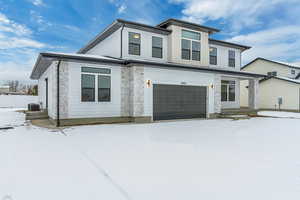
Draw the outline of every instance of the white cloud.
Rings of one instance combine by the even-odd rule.
[[[24,25],[19,24],[7,18],[5,14],[0,13],[0,32],[8,32],[13,33],[17,35],[29,35],[33,32],[29,29]]]
[[[46,4],[42,1],[44,0],[31,0],[31,3],[35,5],[36,6],[43,6]]]
[[[275,60],[279,60],[287,62],[294,62],[299,61],[300,49],[300,27],[295,25],[293,26],[285,26],[268,29],[252,33],[234,36],[226,41],[232,42],[239,43],[252,46],[250,50],[245,51],[243,54],[243,58],[244,64],[248,62],[257,57],[262,57]]]
[[[119,14],[124,13],[127,7],[125,4],[121,4],[123,5],[119,6],[118,11]]]
[[[7,18],[4,14],[0,13],[0,49],[4,49],[23,48],[27,47],[34,48],[42,48],[46,45],[42,43],[34,40],[30,38],[32,33],[32,31],[24,25],[20,24],[17,23]]]
[[[245,1],[229,0],[170,0],[171,3],[183,4],[184,8],[182,11],[183,19],[199,23],[203,23],[209,20],[226,20],[226,22],[230,23],[232,30],[239,30],[246,26],[251,26],[258,25],[262,23],[259,19],[259,17],[272,9],[277,8],[282,5],[299,5],[299,0],[249,0]]]
[[[41,48],[52,48],[45,44],[35,40],[32,37],[32,31],[24,25],[16,22],[8,18],[7,16],[0,12],[0,72],[0,80],[16,80],[29,81],[29,76],[31,71],[37,55]]]
[[[31,48],[41,48],[45,47],[45,44],[39,42],[28,38],[24,38],[10,37],[3,37],[1,38],[0,39],[0,49],[20,48],[30,47]]]

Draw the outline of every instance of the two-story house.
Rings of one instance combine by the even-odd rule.
[[[300,66],[292,64],[270,60],[262,58],[257,58],[242,67],[242,71],[263,74],[267,76],[267,77],[259,81],[259,87],[260,95],[259,107],[260,109],[277,110],[300,111],[300,79],[299,81],[300,73]],[[241,89],[241,106],[248,105],[248,81],[242,81],[240,85]]]
[[[96,123],[126,122],[130,121],[141,122],[150,122],[155,120],[191,118],[207,118],[216,116],[227,108],[240,108],[240,80],[249,80],[249,107],[254,110],[258,107],[258,85],[259,79],[264,76],[255,73],[241,72],[241,53],[251,47],[212,39],[211,35],[220,31],[213,28],[175,19],[169,19],[155,26],[117,19],[109,26],[75,54],[55,53],[40,53],[31,75],[32,79],[38,80],[39,96],[42,108],[48,111],[49,117],[56,121],[58,125]]]

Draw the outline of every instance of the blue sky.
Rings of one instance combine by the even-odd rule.
[[[124,0],[0,0],[0,81],[15,79],[27,81],[37,56],[39,52],[49,51],[66,52],[75,52],[85,44],[116,18],[121,18],[148,24],[155,25],[166,18],[176,18],[186,20],[221,29],[221,32],[211,37],[252,46],[253,48],[243,54],[243,62],[245,63],[259,56],[271,59],[294,63],[300,63],[300,0],[294,0],[207,0],[140,0],[136,1]]]

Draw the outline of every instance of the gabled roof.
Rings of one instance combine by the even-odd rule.
[[[289,82],[291,83],[300,84],[300,80],[297,80],[289,78],[278,76],[270,76],[265,78],[261,80],[260,79],[260,83],[271,79],[273,78],[276,79]]]
[[[40,53],[30,77],[32,79],[39,79],[42,74],[43,74],[52,63],[54,61],[60,60],[67,61],[71,60],[72,61],[86,62],[101,63],[108,63],[119,64],[123,66],[130,65],[156,66],[157,67],[168,67],[173,68],[186,69],[198,71],[211,72],[222,74],[235,75],[249,77],[265,78],[265,75],[248,72],[232,71],[221,69],[212,68],[208,66],[200,66],[180,64],[173,63],[167,62],[156,62],[147,60],[129,59],[123,59],[104,56],[100,56],[85,54],[77,54],[61,53],[57,53],[51,52],[53,53]]]
[[[157,25],[157,27],[160,27],[165,28],[170,25],[175,25],[180,26],[191,29],[199,31],[199,30],[202,31],[208,32],[210,34],[217,32],[221,31],[220,30],[215,28],[210,27],[201,25],[198,24],[185,21],[172,18],[171,18],[164,21]]]
[[[237,48],[243,51],[247,50],[251,48],[250,46],[247,46],[239,44],[229,42],[213,39],[209,38],[209,43],[212,44],[220,45],[229,47],[233,48]]]
[[[278,61],[269,60],[261,57],[259,57],[255,59],[250,62],[242,67],[241,69],[243,69],[255,62],[259,60],[270,62],[272,63],[281,65],[286,67],[298,69],[300,68],[300,66],[297,66],[293,64],[287,63],[282,62]]]
[[[113,33],[121,27],[123,27],[122,26],[136,29],[150,32],[167,35],[171,33],[171,30],[169,30],[162,28],[154,26],[152,26],[140,23],[129,21],[121,19],[118,19],[116,20],[106,28],[99,34],[86,45],[77,52],[78,53],[85,53],[91,49],[95,46]]]

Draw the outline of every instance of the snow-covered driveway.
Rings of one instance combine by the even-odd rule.
[[[69,200],[111,199],[150,200],[197,200],[201,199],[210,200],[295,200],[300,198],[300,135],[299,127],[300,119],[260,118],[253,118],[249,120],[197,120],[142,124],[100,125],[75,127],[59,131],[52,131],[28,125],[17,126],[13,129],[0,132],[0,198],[19,200]],[[20,120],[20,114],[7,109],[0,111],[2,121],[5,115],[10,116],[15,114]]]

